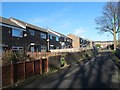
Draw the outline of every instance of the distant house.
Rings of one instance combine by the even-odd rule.
[[[112,41],[94,41],[95,46],[96,45],[100,45],[101,48],[106,49],[111,47],[109,46],[111,46],[115,43]]]
[[[73,34],[68,34],[67,36],[72,39],[72,44],[73,48],[76,48],[85,47],[89,45],[89,47],[91,43],[89,43],[93,41],[87,40],[85,39],[80,37]]]

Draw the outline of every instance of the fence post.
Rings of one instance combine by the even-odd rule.
[[[32,65],[33,69],[33,75],[35,75],[35,60],[34,60]]]
[[[26,79],[26,62],[24,60],[23,64],[24,72],[24,79]]]
[[[15,81],[14,76],[14,65],[12,61],[11,62],[11,83],[12,85]]]
[[[42,74],[42,59],[40,59],[40,74]]]
[[[46,58],[46,72],[48,72],[48,58]]]

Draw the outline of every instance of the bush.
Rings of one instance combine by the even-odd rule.
[[[17,60],[15,55],[11,50],[7,50],[9,51],[3,52],[2,57],[2,64],[7,64],[11,62],[12,61],[16,61]]]
[[[120,43],[119,44],[118,42],[117,47],[120,47]]]
[[[28,55],[22,51],[16,51],[8,50],[5,52],[3,52],[2,57],[2,64],[9,64],[11,61],[15,63],[17,62],[26,61],[34,60],[34,58],[32,58]]]

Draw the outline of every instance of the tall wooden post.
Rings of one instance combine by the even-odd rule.
[[[14,76],[14,65],[12,61],[11,62],[11,84],[14,84],[15,81]]]
[[[33,69],[33,75],[35,75],[35,60],[34,60],[32,65]]]
[[[40,59],[40,74],[42,74],[42,59]]]
[[[24,60],[23,64],[24,72],[24,79],[26,79],[26,62]]]
[[[48,72],[48,58],[46,58],[46,72]]]

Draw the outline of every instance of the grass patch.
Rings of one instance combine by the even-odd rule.
[[[116,50],[112,50],[112,53],[115,54],[116,52]]]

